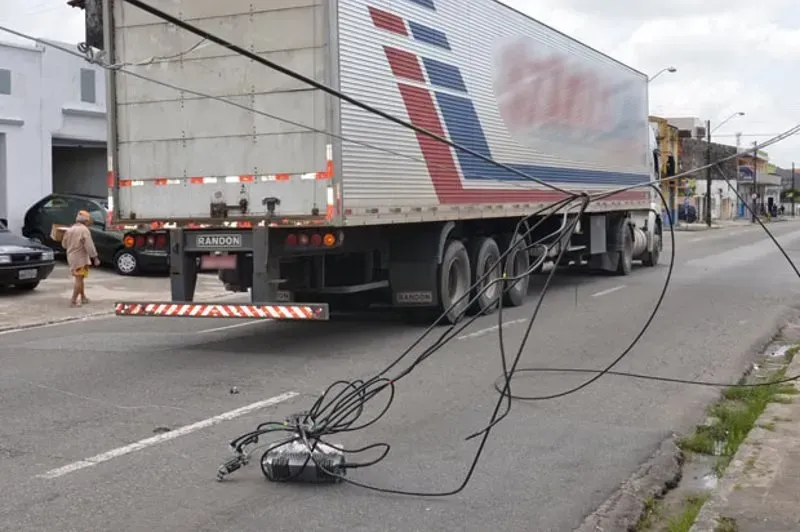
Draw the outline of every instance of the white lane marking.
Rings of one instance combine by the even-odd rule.
[[[208,329],[204,329],[197,332],[199,334],[203,334],[222,331],[248,326],[267,321],[272,321],[274,320],[265,319],[263,320],[255,321],[240,323]]]
[[[599,297],[607,295],[613,293],[622,289],[626,288],[626,285],[620,285],[609,289],[597,292],[591,295],[591,297]]]
[[[466,334],[458,337],[457,339],[460,340],[468,339],[478,337],[498,330],[500,326],[497,325],[490,327],[476,331],[472,333]],[[509,326],[521,323],[528,321],[526,317],[525,319],[519,319],[507,321],[503,322],[503,327],[505,328]]]
[[[287,392],[280,395],[261,401],[179,428],[175,430],[152,437],[90,457],[44,473],[36,476],[37,478],[54,479],[82,469],[94,466],[180,437],[247,414],[251,412],[278,404],[300,395],[296,392]]]

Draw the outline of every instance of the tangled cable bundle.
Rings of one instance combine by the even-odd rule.
[[[265,457],[272,451],[282,448],[301,449],[306,465],[311,464],[328,475],[357,486],[385,493],[418,496],[449,496],[461,492],[472,478],[492,429],[510,414],[514,400],[541,401],[564,397],[584,389],[606,375],[714,387],[733,386],[737,384],[698,381],[614,371],[615,367],[632,351],[653,322],[668,290],[674,267],[675,253],[675,237],[671,212],[667,209],[671,241],[670,260],[662,289],[652,310],[639,332],[619,355],[603,369],[547,368],[520,368],[519,363],[541,308],[566,249],[561,243],[572,236],[582,215],[592,202],[629,190],[646,187],[653,188],[665,208],[668,203],[656,181],[650,181],[593,194],[570,192],[495,161],[299,74],[152,7],[139,0],[124,0],[199,37],[200,41],[189,49],[176,55],[111,65],[105,63],[102,54],[96,56],[90,47],[83,45],[76,51],[0,26],[2,30],[45,46],[59,49],[110,70],[129,75],[175,90],[219,101],[264,116],[408,160],[420,160],[414,156],[383,148],[304,124],[299,123],[220,97],[168,83],[129,70],[125,67],[147,65],[156,60],[179,57],[208,42],[219,45],[394,123],[445,144],[470,156],[516,174],[528,181],[564,194],[564,198],[533,213],[518,222],[515,233],[521,235],[519,243],[501,254],[499,264],[504,265],[509,254],[524,249],[535,259],[528,270],[515,277],[505,275],[486,283],[492,272],[492,267],[460,298],[447,309],[406,349],[384,369],[369,379],[334,382],[319,396],[308,411],[296,414],[283,421],[268,421],[229,442],[235,455],[220,468],[218,478],[243,467],[257,449],[266,448],[261,458],[262,473],[273,480],[291,480],[291,477],[276,478],[265,464]],[[533,308],[521,340],[512,357],[508,356],[503,324],[503,296],[497,297],[498,349],[502,374],[493,384],[499,396],[484,428],[467,436],[466,440],[479,439],[478,446],[461,483],[451,490],[429,493],[373,486],[345,477],[344,470],[374,465],[385,459],[391,449],[390,444],[380,442],[352,450],[331,444],[327,439],[335,435],[358,431],[374,425],[389,411],[396,396],[397,384],[484,314],[479,313],[447,327],[426,347],[421,347],[448,313],[469,299],[468,307],[488,290],[499,284],[503,293],[511,289],[519,280],[539,269],[556,249],[557,256]],[[513,378],[522,373],[576,373],[592,375],[580,384],[555,394],[525,397],[512,394]],[[317,451],[326,447],[344,454],[355,455],[381,448],[378,457],[368,461],[347,463],[337,470],[321,460]],[[738,153],[668,178],[680,178],[708,168],[718,171],[752,216],[750,206],[719,168],[719,164],[739,156]],[[755,219],[781,252],[799,279],[800,271],[780,244],[759,218]],[[562,219],[559,228],[543,237],[534,239],[537,230],[556,215]],[[754,148],[762,149],[800,132],[798,124]],[[365,420],[366,406],[379,395],[384,402],[375,414]],[[799,380],[800,374],[775,381],[741,386],[766,386]],[[413,359],[411,354],[421,349]]]

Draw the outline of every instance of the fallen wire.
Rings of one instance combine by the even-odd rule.
[[[504,276],[486,282],[491,270],[470,288],[464,297],[473,296],[465,305],[462,299],[455,302],[402,354],[384,370],[371,379],[335,382],[317,399],[310,410],[285,422],[260,424],[257,430],[232,440],[231,445],[240,456],[245,455],[245,446],[256,444],[260,436],[285,431],[293,435],[291,439],[270,446],[270,450],[291,443],[302,442],[308,453],[307,465],[311,459],[322,470],[326,469],[316,461],[314,453],[318,446],[326,445],[347,453],[360,453],[380,448],[384,451],[376,458],[368,462],[349,464],[352,468],[377,464],[388,455],[390,447],[388,443],[378,443],[358,449],[346,449],[334,446],[323,440],[330,436],[364,429],[379,421],[388,411],[395,397],[396,384],[442,347],[477,318],[480,314],[459,327],[451,326],[407,367],[392,378],[385,376],[417,347],[457,304],[467,308],[488,289],[500,283],[504,287],[498,301],[498,331],[503,374],[499,397],[487,427],[470,435],[467,439],[483,436],[462,484],[450,491],[431,493],[407,491],[372,486],[341,476],[342,480],[361,487],[387,493],[424,496],[444,496],[456,494],[464,489],[473,475],[492,428],[510,414],[512,403],[511,385],[515,374],[539,370],[535,368],[517,368],[546,295],[566,249],[561,243],[571,238],[581,217],[592,201],[644,186],[653,187],[665,207],[667,202],[659,188],[652,181],[593,194],[575,194],[525,174],[413,125],[253,54],[218,37],[209,34],[137,0],[124,0],[129,3],[217,44],[326,92],[385,119],[430,137],[529,180],[564,194],[565,198],[522,219],[517,225],[516,234],[528,235],[562,209],[565,223],[558,231],[531,243],[522,243],[520,248],[511,245],[502,255],[500,264],[505,264],[510,253],[522,250],[538,257],[533,266],[515,277]],[[503,294],[545,261],[556,245],[558,250],[554,266],[547,277],[513,361],[508,364],[503,337]],[[596,375],[582,384],[564,392],[527,400],[553,399],[575,393],[606,375],[621,375],[652,380],[670,380],[666,378],[616,372],[612,369],[629,354],[650,326],[662,303],[668,289],[674,265],[675,241],[671,212],[667,209],[672,242],[671,259],[663,290],[652,312],[639,333],[624,351],[603,370],[569,369],[565,371],[592,373]],[[370,419],[357,424],[368,402],[384,392],[388,393],[384,407]],[[580,205],[570,220],[566,213],[571,212],[570,204],[580,200]],[[760,147],[781,141],[790,131],[764,143]],[[797,268],[776,240],[772,237],[796,272]],[[757,383],[761,386],[794,380],[785,379],[771,383]],[[541,217],[531,229],[529,224],[534,217]],[[685,380],[685,384],[706,384],[699,381]],[[560,371],[545,367],[544,371]],[[125,71],[119,66],[112,66],[117,70]],[[339,476],[334,472],[326,471],[333,476]]]

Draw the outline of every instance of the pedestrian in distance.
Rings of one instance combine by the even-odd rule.
[[[85,280],[88,275],[89,266],[100,266],[98,255],[89,227],[92,222],[89,212],[82,210],[77,214],[75,223],[65,231],[61,243],[66,252],[67,262],[74,281],[71,306],[76,307],[89,303],[89,299],[85,296]]]

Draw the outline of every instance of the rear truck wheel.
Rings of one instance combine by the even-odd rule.
[[[469,247],[470,267],[472,274],[470,285],[475,287],[470,297],[474,302],[471,307],[472,312],[480,314],[489,314],[496,309],[503,286],[499,246],[493,238],[481,237],[472,242]],[[478,283],[483,278],[485,279]]]
[[[512,237],[506,237],[506,244],[502,250],[512,249],[512,251],[506,255],[504,266],[504,272],[507,278],[503,300],[505,306],[516,307],[523,305],[527,296],[530,280],[529,275],[523,275],[520,279],[512,280],[530,269],[530,256],[524,239],[520,234],[516,234]]]
[[[442,262],[439,269],[438,289],[439,293],[439,314],[445,313],[440,324],[456,324],[463,318],[469,306],[469,292],[471,276],[469,255],[463,243],[457,240],[449,240],[446,245]]]
[[[633,236],[630,228],[627,223],[621,223],[621,233],[622,245],[619,254],[617,268],[615,273],[620,276],[626,276],[630,274],[632,270],[633,254],[634,249]]]
[[[127,249],[121,249],[114,255],[114,268],[119,275],[129,276],[136,275],[139,271],[139,263],[138,258],[134,252]]]
[[[661,235],[654,235],[653,248],[651,252],[646,253],[642,261],[643,265],[649,267],[655,267],[659,263],[661,248],[662,250],[662,239]]]

